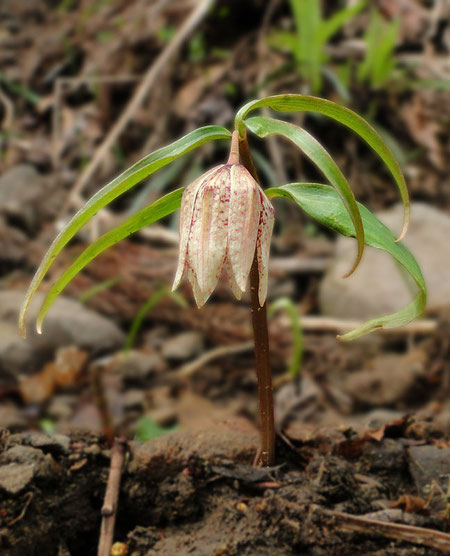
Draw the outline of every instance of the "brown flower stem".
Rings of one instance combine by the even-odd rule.
[[[270,466],[274,464],[275,456],[275,435],[273,402],[272,381],[269,357],[269,344],[267,318],[266,303],[261,307],[259,303],[258,289],[259,287],[259,276],[257,256],[255,255],[250,274],[251,309],[255,346],[255,356],[256,370],[258,382],[258,388],[260,419],[261,435],[261,446],[257,464],[264,466]]]
[[[259,285],[259,273],[256,251],[250,273],[251,308],[255,348],[255,362],[258,384],[261,438],[261,446],[257,456],[256,465],[269,466],[274,465],[275,457],[275,433],[273,400],[272,381],[269,356],[269,344],[266,303],[261,308],[258,295]],[[258,177],[246,138],[239,138],[239,148],[241,163],[247,168],[254,178],[259,183]]]

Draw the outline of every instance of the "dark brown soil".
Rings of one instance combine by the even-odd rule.
[[[314,440],[287,444],[279,438],[278,449],[280,465],[266,470],[250,466],[258,441],[257,432],[243,419],[173,433],[146,444],[133,443],[123,476],[115,538],[127,542],[132,556],[151,554],[236,555],[309,554],[314,555],[346,554],[435,555],[445,552],[415,542],[401,542],[382,532],[348,532],[341,514],[352,514],[388,522],[402,521],[414,526],[446,531],[449,527],[445,496],[430,493],[428,504],[416,502],[427,489],[414,469],[423,448],[430,464],[426,471],[432,475],[436,457],[448,456],[449,449],[440,447],[437,438],[413,438],[419,429],[430,432],[426,425],[411,421],[385,430],[384,438],[359,437],[352,431],[315,431]],[[33,478],[25,477],[23,489],[14,494],[7,494],[8,483],[1,479],[0,518],[0,548],[3,555],[95,555],[102,502],[108,472],[109,454],[101,439],[93,435],[73,436],[69,438],[61,435],[52,440],[39,433],[25,433],[4,437],[0,464],[16,464],[19,475],[31,466]]]

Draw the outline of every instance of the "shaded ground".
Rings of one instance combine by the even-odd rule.
[[[310,432],[310,440],[287,445],[279,441],[279,466],[266,470],[256,469],[249,465],[258,441],[257,432],[243,420],[209,425],[166,436],[147,444],[130,444],[131,453],[123,478],[115,537],[127,542],[132,555],[157,554],[230,555],[239,554],[438,554],[450,552],[450,541],[431,536],[424,541],[416,527],[448,531],[447,494],[439,490],[449,482],[440,473],[447,464],[450,449],[442,447],[439,431],[432,431],[428,423],[409,421],[388,428],[382,439],[359,437],[350,429],[339,431],[329,428]],[[108,466],[108,452],[97,436],[56,436],[52,440],[37,432],[4,437],[0,471],[16,465],[15,479],[10,481],[0,472],[1,501],[0,505],[2,554],[95,554],[99,519]],[[370,529],[370,519],[390,523],[402,522],[412,526],[412,542],[396,540],[397,530]],[[347,522],[350,513],[368,519],[356,526]],[[432,489],[432,475],[438,476],[441,484]],[[417,430],[426,431],[427,438],[417,438]],[[18,492],[7,495],[5,489]]]

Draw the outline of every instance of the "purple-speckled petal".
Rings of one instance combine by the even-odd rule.
[[[231,165],[231,186],[228,243],[228,250],[232,271],[237,284],[241,291],[245,291],[250,270],[254,257],[258,231],[259,215],[261,208],[261,203],[259,193],[259,186],[247,170],[241,165]]]
[[[256,246],[256,250],[258,263],[259,283],[259,289],[258,293],[259,301],[261,308],[264,304],[267,296],[268,278],[268,265],[269,259],[271,238],[274,222],[274,209],[268,198],[260,188],[259,192],[261,201],[261,208]]]
[[[217,171],[222,166],[217,166],[207,172],[199,177],[185,189],[182,197],[180,213],[180,236],[179,257],[177,269],[172,288],[172,292],[178,287],[185,273],[186,267],[187,248],[190,234],[194,209],[198,193],[206,179],[207,179]]]

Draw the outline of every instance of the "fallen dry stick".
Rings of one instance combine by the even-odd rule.
[[[92,365],[89,370],[90,371],[92,388],[94,401],[97,407],[98,412],[99,412],[102,425],[102,431],[107,441],[109,447],[113,446],[115,433],[113,421],[109,407],[103,382],[101,369],[95,365]]]
[[[117,512],[119,492],[123,465],[127,449],[127,443],[125,439],[116,439],[112,448],[111,455],[110,469],[104,501],[101,512],[102,518],[101,528],[98,549],[98,556],[110,556],[114,533],[114,529]]]
[[[251,341],[241,343],[228,346],[223,346],[211,349],[211,350],[203,354],[195,360],[180,367],[176,372],[176,376],[179,378],[189,378],[208,363],[218,358],[243,353],[249,351],[253,348],[253,342]]]
[[[314,316],[302,316],[300,319],[300,324],[304,331],[313,332],[329,332],[346,333],[361,325],[362,321],[342,319],[330,317]],[[437,328],[437,321],[429,319],[422,319],[407,324],[399,328],[392,328],[380,329],[376,332],[383,334],[398,334],[402,335],[413,334],[425,334],[434,332]],[[288,327],[291,326],[290,320],[285,316],[281,316],[279,320],[280,325]]]
[[[450,534],[435,530],[426,528],[402,524],[385,522],[366,518],[363,516],[357,516],[336,511],[324,509],[315,505],[311,508],[313,512],[319,514],[321,518],[340,531],[377,536],[382,536],[387,538],[429,547],[441,551],[446,554],[450,554]]]

